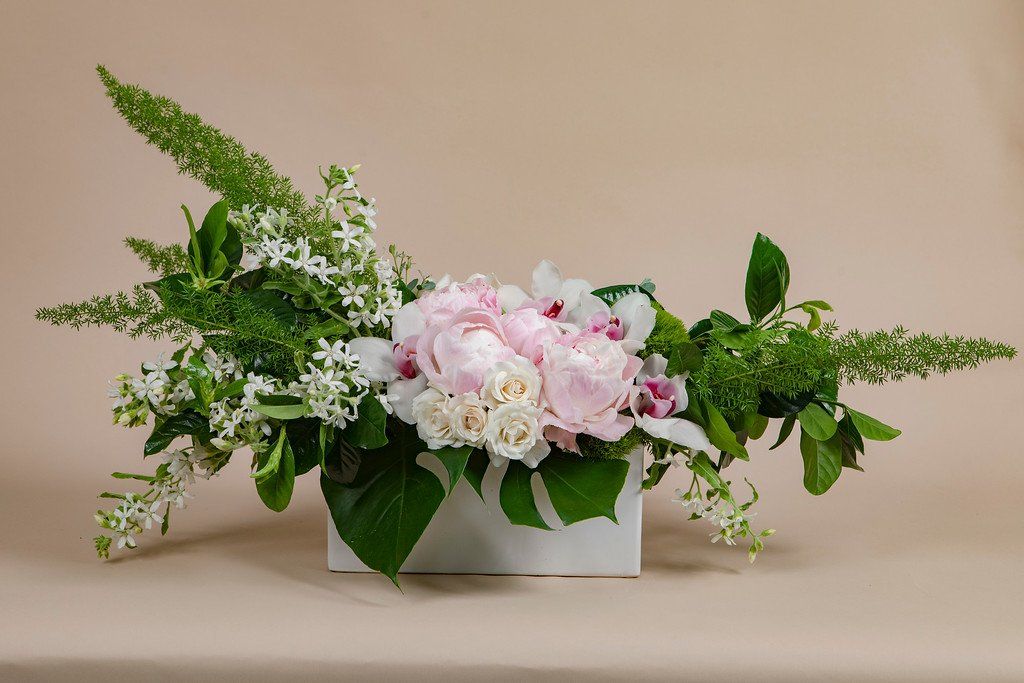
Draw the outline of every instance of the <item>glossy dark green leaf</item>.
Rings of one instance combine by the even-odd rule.
[[[815,396],[813,391],[804,393],[793,397],[785,397],[767,391],[761,393],[758,412],[770,418],[783,418],[797,413],[805,407]]]
[[[510,460],[500,486],[499,495],[500,504],[508,519],[513,525],[522,525],[547,530],[551,529],[544,520],[537,509],[535,498],[531,484],[531,478],[535,471],[518,461]]]
[[[278,465],[271,474],[256,480],[256,487],[260,498],[268,508],[277,512],[283,511],[289,504],[294,489],[295,471],[295,459],[286,436],[281,441],[281,447]],[[265,452],[258,457],[258,467],[264,467],[272,452]]]
[[[289,421],[285,423],[288,440],[294,456],[296,476],[301,476],[320,464],[323,459],[323,454],[320,441],[320,427],[323,423],[319,419],[313,418],[303,418]]]
[[[759,322],[769,315],[784,299],[789,284],[790,272],[786,258],[780,249],[765,235],[758,233],[755,238],[746,276],[745,293],[746,304],[752,322]]]
[[[656,462],[651,464],[647,470],[646,475],[642,483],[642,490],[651,490],[658,485],[668,470],[669,464],[659,463]]]
[[[815,495],[820,495],[826,492],[834,483],[840,475],[842,467],[842,459],[840,437],[836,435],[824,442],[818,441],[801,429],[800,449],[804,464],[804,477],[803,482],[806,490]]]
[[[388,443],[386,432],[387,413],[378,399],[371,394],[367,394],[359,404],[357,419],[346,426],[342,433],[345,440],[353,446],[365,449],[377,449]]]
[[[673,377],[684,372],[692,372],[700,369],[703,365],[703,356],[698,346],[690,342],[684,342],[674,346],[667,360],[667,365],[665,373],[667,377]]]
[[[725,492],[728,488],[706,453],[700,452],[695,455],[687,464],[688,468],[703,479],[708,485],[717,490]]]
[[[600,298],[610,305],[630,294],[639,292],[645,294],[649,299],[654,300],[653,294],[637,284],[624,284],[622,285],[614,285],[593,290],[592,294]]]
[[[249,383],[248,379],[243,377],[226,385],[222,384],[217,387],[214,393],[214,400],[219,401],[228,398],[240,395],[242,394],[245,386]]]
[[[698,321],[691,326],[688,331],[688,336],[693,340],[695,340],[710,333],[713,328],[710,318],[705,318]]]
[[[796,422],[796,416],[792,414],[785,417],[781,426],[777,440],[768,450],[774,450],[785,442],[790,435]]]
[[[839,422],[839,431],[842,432],[847,439],[859,453],[863,454],[865,450],[863,439],[850,417],[847,410],[843,417]]]
[[[891,440],[897,437],[901,434],[901,430],[895,428],[885,424],[878,420],[863,413],[847,408],[846,412],[850,417],[862,437],[866,439],[878,441],[886,441]]]
[[[717,408],[706,401],[702,406],[707,419],[705,430],[709,441],[718,449],[743,460],[749,460],[748,452],[743,445],[739,443],[734,432]]]
[[[725,312],[720,310],[714,310],[710,312],[709,318],[712,328],[716,330],[729,332],[733,330],[741,324],[736,318]]]
[[[553,453],[543,460],[537,468],[540,473],[555,512],[565,525],[596,517],[605,517],[616,523],[615,503],[624,483],[629,467],[628,460],[612,460],[584,459],[573,455]]]
[[[828,441],[835,433],[838,426],[835,418],[817,403],[810,403],[796,415],[803,430],[818,441]]]
[[[162,451],[169,446],[173,439],[179,436],[194,434],[209,431],[209,422],[207,418],[193,411],[189,410],[167,418],[156,426],[144,445],[144,455],[148,456]]]
[[[221,247],[227,236],[227,227],[228,205],[224,199],[212,205],[205,216],[201,227],[197,233],[198,242],[202,253],[202,257],[208,271],[211,267],[215,255],[221,252]]]
[[[345,442],[344,438],[339,436],[331,442],[330,446],[325,445],[325,455],[322,465],[322,470],[328,478],[339,484],[350,484],[356,478],[364,452],[369,457],[379,457],[376,453],[371,454],[361,449],[356,448]]]
[[[428,450],[411,429],[405,429],[383,449],[362,455],[356,476],[350,484],[338,484],[322,473],[321,488],[340,536],[363,563],[387,576],[398,586],[398,572],[446,496],[445,488],[435,475],[416,463],[417,455]]]
[[[448,491],[449,496],[453,492],[456,485],[464,472],[470,457],[474,450],[472,446],[454,447],[449,446],[430,451],[444,466],[449,474]]]
[[[273,448],[260,454],[258,469],[249,475],[258,481],[276,472],[280,464],[283,451],[287,438],[285,430],[280,430],[277,439]]]
[[[478,450],[474,450],[471,454],[463,472],[463,476],[476,492],[482,501],[483,500],[482,485],[483,479],[490,464],[488,456],[482,451]]]
[[[270,291],[264,290],[253,290],[238,294],[250,301],[257,309],[270,315],[282,326],[289,329],[295,326],[297,318],[297,313],[293,306],[282,298]]]

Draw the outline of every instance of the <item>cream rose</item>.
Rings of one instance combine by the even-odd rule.
[[[490,407],[495,408],[503,404],[517,402],[538,403],[541,391],[541,377],[536,367],[527,359],[521,356],[517,356],[508,361],[499,361],[485,374],[481,394],[483,399]]]
[[[455,441],[454,446],[469,445],[478,447],[484,444],[488,419],[487,407],[478,394],[466,393],[449,399],[447,403],[447,410],[453,436]]]
[[[428,388],[413,399],[412,406],[412,415],[416,425],[418,434],[431,450],[454,444],[455,436],[453,432],[447,396],[434,388]]]
[[[550,453],[550,445],[542,438],[538,421],[541,411],[537,406],[525,402],[504,403],[489,413],[486,433],[486,448],[494,465],[499,467],[503,460],[520,460],[529,467],[534,468]]]

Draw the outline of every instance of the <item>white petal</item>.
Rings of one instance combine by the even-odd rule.
[[[401,378],[391,382],[388,386],[387,396],[396,417],[408,424],[414,424],[415,420],[413,416],[412,407],[413,399],[424,391],[427,386],[427,378],[421,374],[413,379],[407,379]]]
[[[534,469],[538,466],[539,462],[549,455],[551,449],[549,443],[543,438],[537,441],[533,448],[524,455],[522,462],[529,468]]]
[[[667,359],[663,356],[659,354],[653,354],[645,360],[641,369],[638,374],[637,379],[639,384],[649,378],[664,375],[667,368]]]
[[[388,340],[374,337],[363,337],[350,340],[349,345],[352,351],[359,355],[359,367],[362,374],[372,381],[390,382],[400,376],[395,366],[393,352],[393,342]]]
[[[593,315],[602,312],[606,312],[610,314],[610,310],[606,302],[594,295],[590,291],[586,291],[581,294],[579,306],[569,312],[568,321],[580,327],[584,327]]]
[[[556,297],[563,300],[566,308],[571,311],[580,305],[583,294],[592,292],[594,288],[589,282],[581,279],[569,279],[563,283]]]
[[[701,451],[711,451],[711,445],[704,431],[699,425],[684,419],[672,417],[657,419],[644,415],[636,422],[639,427],[654,437],[668,440],[678,445],[692,448]]]
[[[513,285],[503,285],[497,290],[498,294],[498,301],[501,308],[504,312],[510,312],[517,309],[529,297],[520,287]]]
[[[393,318],[392,323],[392,339],[396,342],[401,342],[412,335],[421,334],[425,327],[425,316],[415,302],[410,302],[400,308]]]
[[[625,338],[643,343],[653,330],[655,325],[656,313],[646,295],[640,292],[636,292],[623,297],[612,306],[612,314],[621,319],[625,328]]]
[[[551,261],[543,260],[537,266],[534,270],[532,276],[532,290],[534,298],[540,299],[546,297],[558,297],[562,288],[563,280],[560,270]]]

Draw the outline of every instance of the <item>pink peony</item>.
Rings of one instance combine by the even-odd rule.
[[[535,364],[539,363],[543,356],[544,345],[560,338],[562,333],[552,319],[543,315],[534,308],[521,308],[501,316],[501,322],[510,346],[520,355],[525,357]]]
[[[641,360],[624,352],[619,344],[611,340],[603,333],[581,332],[577,334],[566,335],[546,346],[539,367],[543,380],[542,391],[546,409],[541,421],[546,427],[544,435],[565,449],[576,451],[576,434],[585,433],[607,441],[615,441],[622,437],[634,424],[633,418],[618,413],[628,406],[633,381],[642,365]]]
[[[477,277],[466,283],[453,283],[421,295],[415,302],[425,316],[426,325],[446,324],[457,314],[466,308],[483,309],[500,315],[497,293],[484,277]]]
[[[464,309],[448,321],[429,325],[420,336],[416,343],[416,363],[420,370],[435,387],[454,395],[480,391],[485,374],[495,363],[513,358],[517,354],[509,345],[497,314],[489,309]]]

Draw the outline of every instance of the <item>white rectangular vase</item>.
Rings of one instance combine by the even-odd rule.
[[[498,502],[499,484],[505,468],[489,468],[483,482],[484,504],[465,480],[460,480],[450,498],[443,503],[403,566],[402,573],[484,574],[636,577],[640,572],[643,451],[638,449],[629,456],[630,468],[616,504],[617,525],[605,518],[590,519],[563,528],[538,477],[532,478],[537,507],[554,532],[509,524]],[[333,572],[371,572],[339,537],[333,521],[328,513],[328,567]],[[437,459],[421,457],[419,462],[433,470]]]

